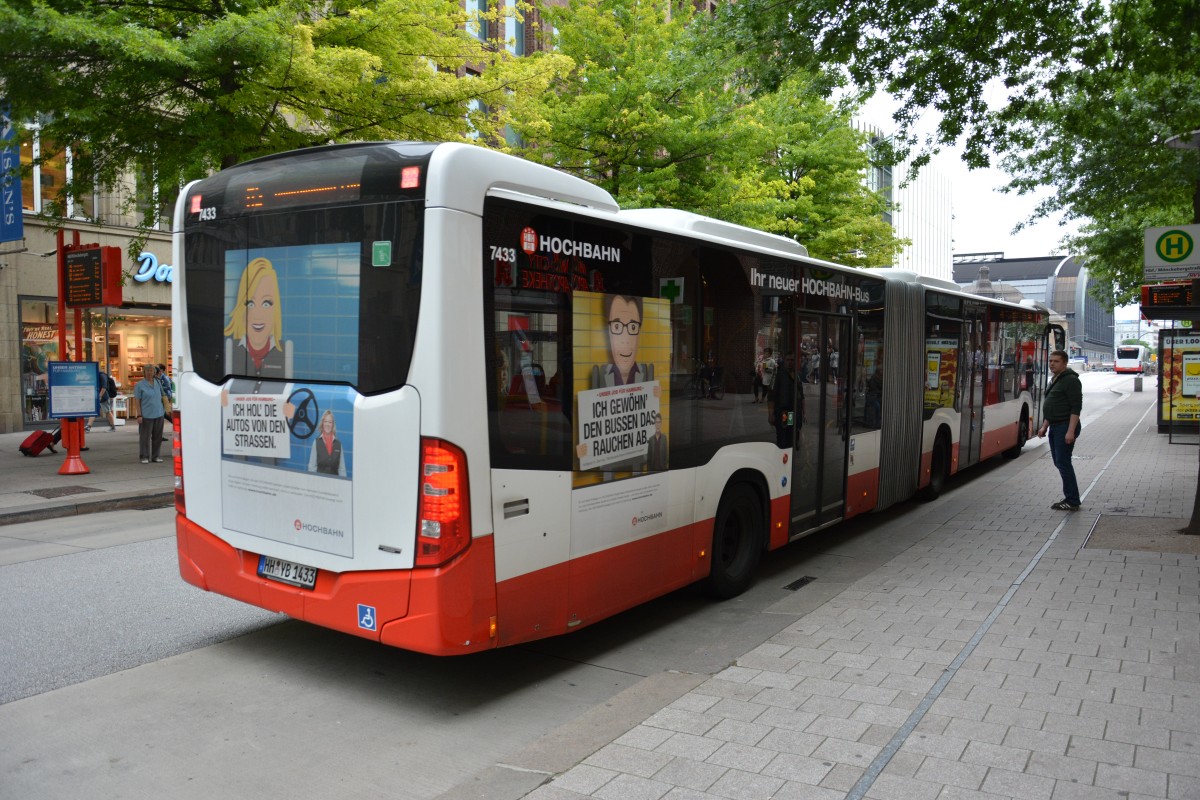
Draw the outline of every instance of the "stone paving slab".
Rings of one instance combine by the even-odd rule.
[[[1047,509],[1058,497],[1057,473],[1044,449],[990,475],[986,487],[971,483],[925,521],[931,523],[888,560],[731,665],[527,795],[532,800],[595,798],[672,800],[820,798],[898,800],[973,798],[1099,799],[1200,798],[1200,559],[1194,554],[1116,549],[1088,541],[1099,519],[1119,525],[1121,515],[1184,524],[1195,493],[1196,450],[1170,445],[1145,422],[1152,396],[1132,394],[1089,425],[1075,464],[1086,502],[1074,515]]]

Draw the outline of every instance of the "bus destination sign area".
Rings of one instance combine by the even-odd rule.
[[[121,261],[120,247],[92,245],[67,246],[63,263],[62,288],[65,304],[69,308],[87,308],[99,306],[119,306],[123,303],[120,283]]]
[[[1200,291],[1196,291],[1199,280],[1188,283],[1142,285],[1141,312],[1146,319],[1168,319],[1177,320],[1200,319]]]
[[[102,305],[103,296],[101,249],[97,246],[90,248],[70,251],[65,254],[65,268],[63,285],[66,305],[71,308],[84,308]]]

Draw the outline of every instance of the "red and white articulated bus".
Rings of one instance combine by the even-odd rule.
[[[246,162],[186,187],[176,211],[173,349],[178,395],[175,453],[178,558],[182,577],[196,586],[330,628],[428,654],[460,654],[567,633],[695,581],[726,598],[747,588],[763,553],[848,518],[943,489],[948,476],[999,453],[1016,455],[1039,422],[1050,333],[1046,308],[988,300],[909,273],[849,269],[810,258],[796,241],[671,209],[621,211],[609,194],[575,177],[464,143],[375,143],[316,148]]]

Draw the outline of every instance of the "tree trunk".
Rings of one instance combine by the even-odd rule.
[[[1198,454],[1198,468],[1195,497],[1190,522],[1180,532],[1191,535],[1200,535],[1200,454]],[[1193,224],[1200,224],[1200,180],[1197,180],[1193,197]],[[1200,302],[1197,291],[1200,287],[1200,281],[1193,281],[1193,303]]]

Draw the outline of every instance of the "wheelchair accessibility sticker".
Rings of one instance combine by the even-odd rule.
[[[358,604],[357,608],[358,620],[358,627],[375,632],[377,628],[376,609],[372,606]]]

